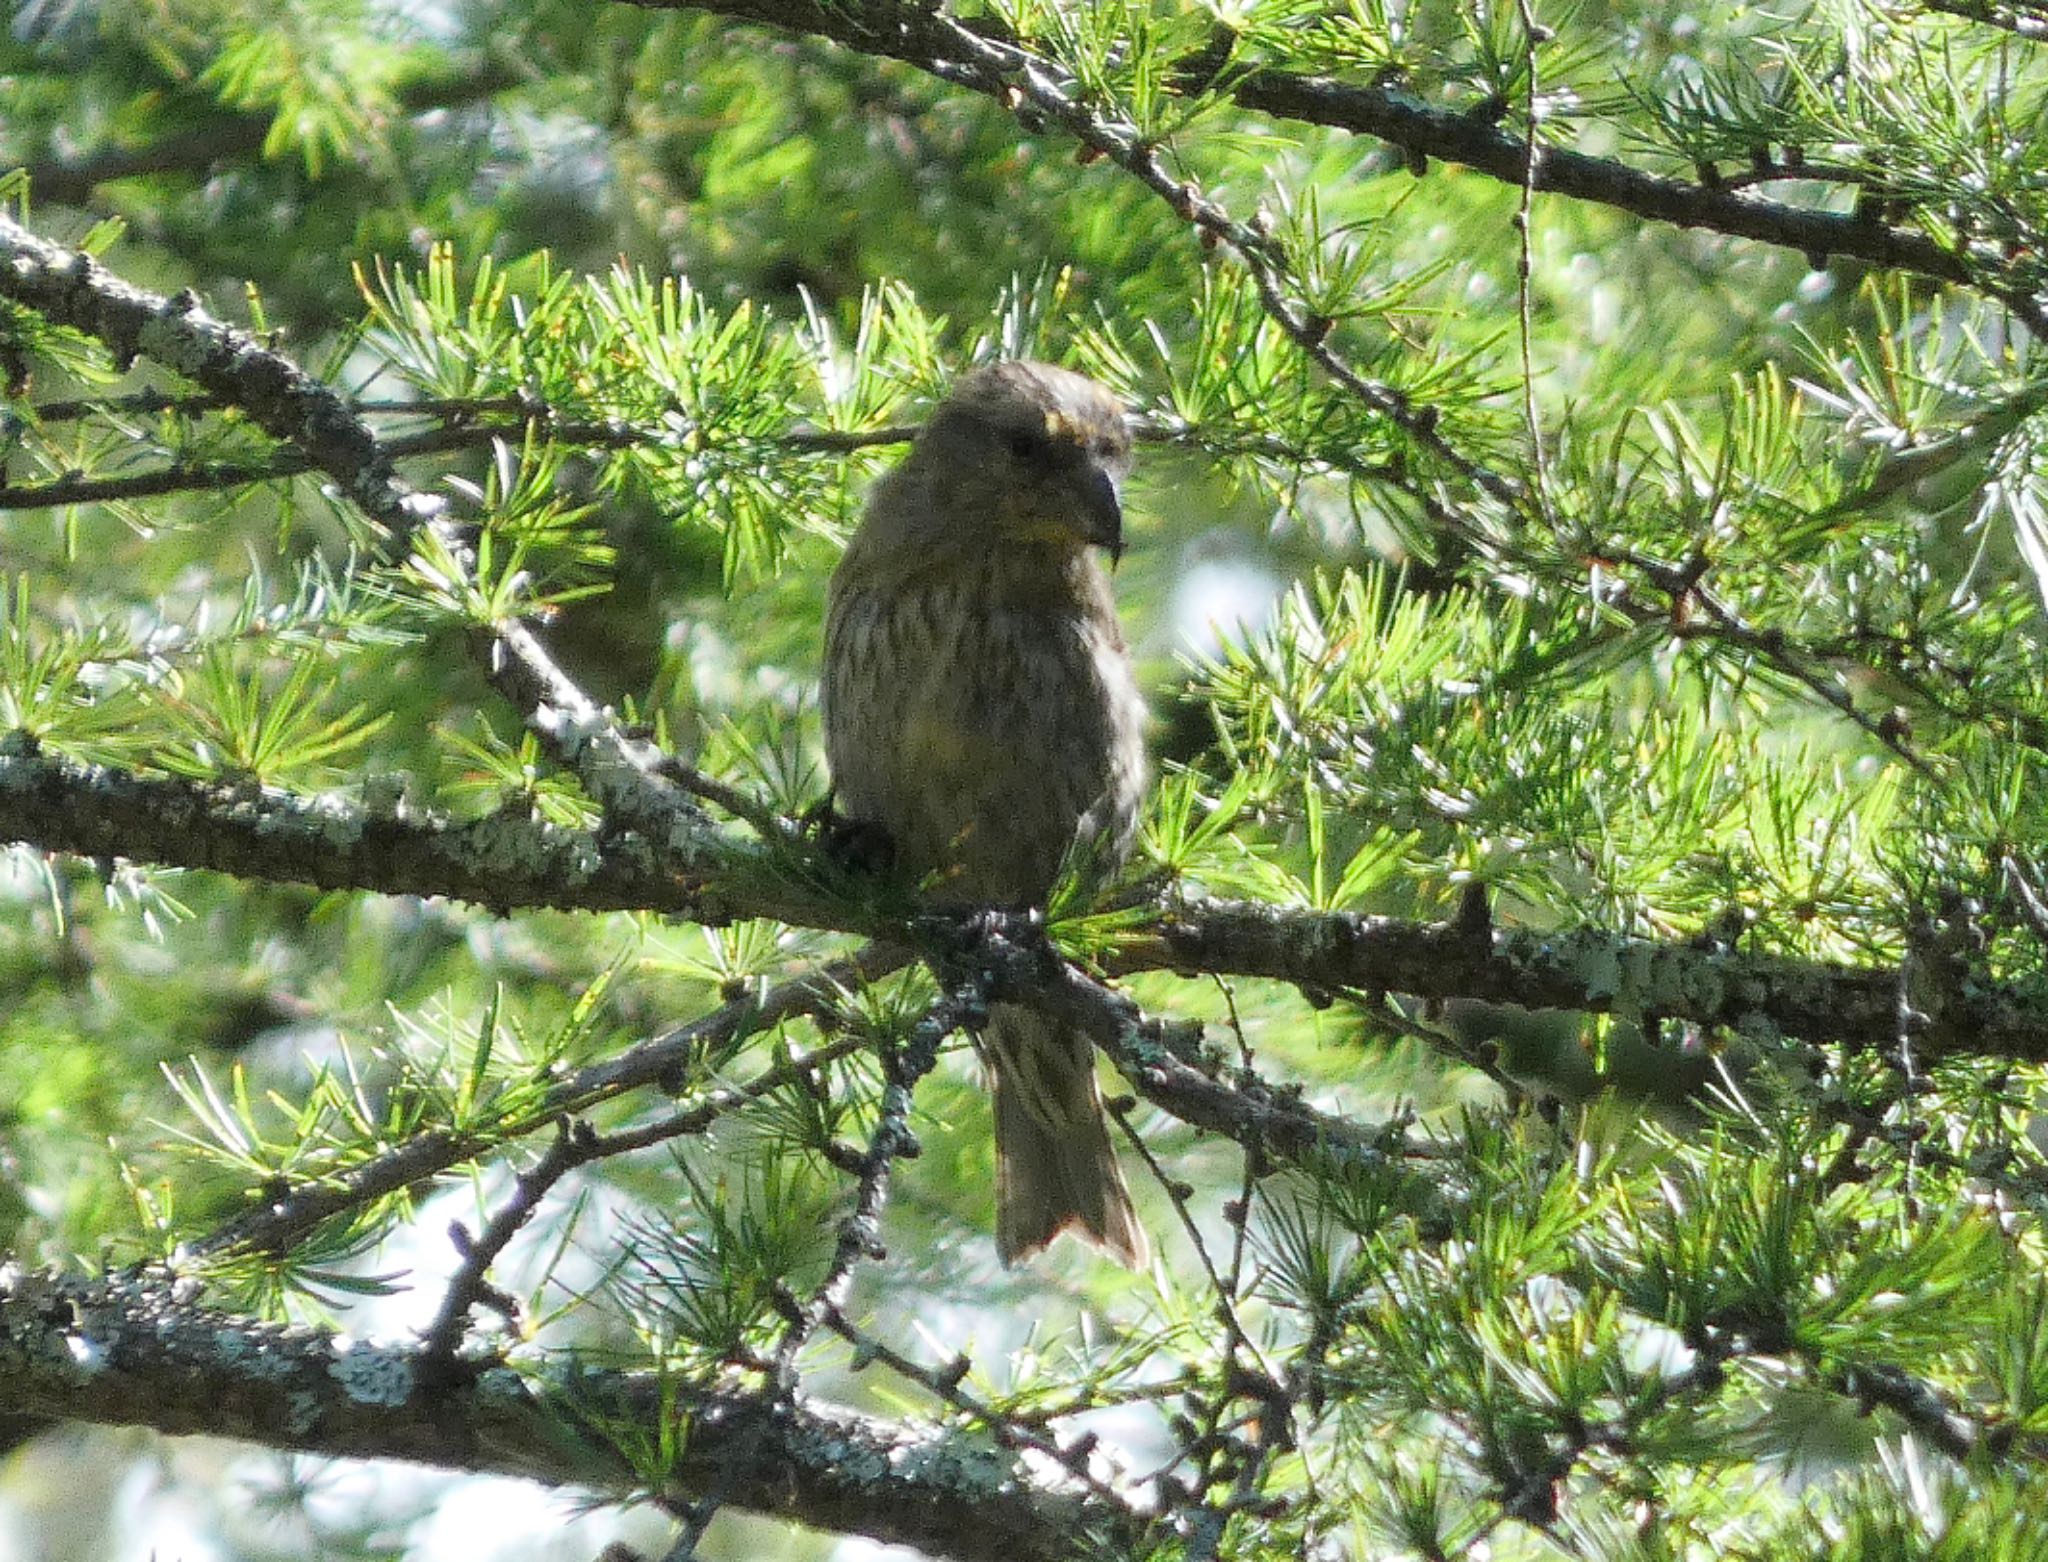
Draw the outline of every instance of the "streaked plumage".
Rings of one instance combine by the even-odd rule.
[[[839,811],[887,833],[900,869],[936,876],[936,894],[952,902],[1020,907],[1041,903],[1078,838],[1112,862],[1128,850],[1144,785],[1143,714],[1105,572],[1090,548],[1122,549],[1116,484],[1129,462],[1129,441],[1120,406],[1094,381],[1048,365],[1007,361],[969,373],[934,414],[904,462],[881,480],[830,587],[824,674],[825,735]],[[1018,1006],[996,1005],[980,1041],[994,1091],[998,1169],[998,1246],[1006,1262],[1029,1255],[1071,1225],[1129,1264],[1142,1263],[1146,1247],[1107,1134],[1088,1040]]]

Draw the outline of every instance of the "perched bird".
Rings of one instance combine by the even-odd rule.
[[[1128,851],[1145,782],[1142,705],[1097,547],[1116,560],[1123,545],[1118,483],[1129,464],[1130,442],[1119,403],[1095,381],[1051,365],[1010,360],[966,374],[922,429],[909,456],[880,481],[829,588],[823,692],[826,745],[839,812],[886,835],[899,869],[936,878],[935,894],[948,903],[1020,908],[1043,903],[1069,850],[1082,843],[1094,861],[1116,863]],[[994,1004],[978,1043],[992,1083],[997,1155],[997,1243],[1006,1264],[1030,1255],[1072,1227],[1130,1266],[1143,1264],[1147,1247],[1108,1135],[1088,1038],[1022,1006]]]

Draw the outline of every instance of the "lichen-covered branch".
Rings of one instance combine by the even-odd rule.
[[[961,1559],[1053,1559],[1127,1536],[1135,1526],[1131,1511],[1036,1470],[981,1438],[668,1376],[547,1366],[525,1373],[501,1366],[454,1376],[434,1371],[421,1348],[346,1342],[322,1331],[265,1325],[184,1305],[165,1286],[139,1281],[84,1282],[0,1268],[0,1402],[20,1413],[234,1439],[329,1456],[410,1460],[456,1470],[503,1473],[626,1499],[649,1491],[682,1501],[718,1480],[732,1506]],[[678,1451],[665,1471],[638,1470],[619,1449],[659,1447],[672,1436]]]
[[[398,548],[423,531],[436,538],[445,565],[467,575],[473,564],[470,548],[451,523],[447,499],[418,490],[397,473],[391,452],[363,417],[336,390],[246,332],[211,317],[191,292],[171,298],[128,284],[86,254],[52,243],[0,215],[0,296],[98,340],[122,366],[144,356],[245,412],[257,427],[300,450]],[[497,623],[479,635],[479,659],[495,685],[514,701],[558,757],[570,765],[617,823],[637,830],[660,851],[690,850],[712,826],[693,799],[660,778],[661,753],[654,745],[631,737],[562,673],[531,626],[517,621]]]
[[[635,909],[715,922],[755,916],[873,937],[903,936],[868,905],[812,892],[765,868],[762,848],[729,832],[682,837],[664,857],[631,832],[587,833],[507,814],[462,824],[425,810],[374,810],[342,799],[139,776],[34,752],[18,737],[0,739],[0,839],[91,857],[119,857],[271,881],[471,900],[494,908]],[[1880,1049],[1896,1045],[1896,973],[1892,968],[1798,959],[1680,941],[1655,942],[1588,928],[1541,932],[1206,901],[1164,912],[1154,926],[1127,933],[1105,967],[1118,974],[1150,970],[1272,978],[1324,992],[1349,989],[1652,1017]],[[2029,1061],[2048,1060],[2048,1000],[1977,976],[1935,996],[1922,1049],[1931,1056],[1965,1051]],[[1098,1038],[1123,1036],[1127,1021],[1098,1008],[1090,1025]],[[1182,1103],[1195,1111],[1201,1090],[1189,1081]]]
[[[212,317],[190,291],[171,298],[134,286],[111,273],[88,255],[54,244],[0,215],[0,295],[101,342],[122,367],[146,357],[243,411],[264,431],[301,449],[367,517],[401,535],[440,517],[446,502],[415,490],[395,474],[387,451],[337,392],[249,334]]]
[[[1691,1021],[1706,1026],[1887,1049],[1897,1045],[1897,969],[1813,961],[1688,942],[1654,942],[1583,927],[1552,932],[1414,921],[1349,913],[1294,912],[1250,903],[1206,903],[1126,941],[1111,966],[1119,971],[1168,967],[1189,972],[1269,977],[1328,992],[1346,988]],[[1926,1054],[1977,1053],[2026,1061],[2048,1061],[2048,1007],[2037,997],[1980,976],[1958,976],[1929,1004],[1928,1028],[1918,1043]]]
[[[604,836],[506,812],[465,823],[424,809],[367,806],[339,794],[299,795],[271,787],[229,785],[138,775],[115,767],[85,764],[35,750],[24,733],[0,735],[0,839],[65,853],[214,871],[246,879],[468,900],[496,908],[533,907],[597,911],[635,909],[715,920],[697,881],[684,879],[630,831]],[[734,839],[730,866],[747,861],[751,847]]]

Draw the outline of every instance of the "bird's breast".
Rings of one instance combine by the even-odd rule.
[[[955,578],[836,588],[829,616],[825,688],[826,739],[839,806],[850,817],[880,824],[893,839],[900,864],[915,873],[938,873],[942,890],[961,899],[1024,902],[1042,897],[1077,835],[1098,836],[1115,852],[1127,845],[1143,783],[1143,710],[1108,593],[1049,590],[1045,581],[969,572]]]

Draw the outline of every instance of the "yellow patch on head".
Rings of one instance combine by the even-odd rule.
[[[1059,545],[1079,547],[1076,530],[1071,522],[1065,520],[1047,521],[1030,519],[1028,511],[1024,525],[1013,529],[1012,538],[1015,542]]]

